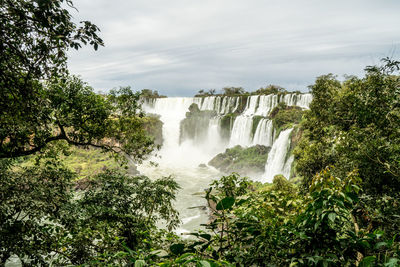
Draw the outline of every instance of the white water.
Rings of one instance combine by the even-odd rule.
[[[158,153],[159,157],[154,157],[150,160],[158,163],[158,167],[147,163],[138,166],[138,170],[143,174],[153,179],[159,178],[171,175],[179,184],[182,189],[178,193],[175,205],[180,213],[180,217],[183,223],[176,233],[184,233],[192,230],[200,225],[207,222],[207,211],[199,209],[188,209],[189,207],[202,206],[206,206],[205,200],[200,196],[195,196],[192,194],[202,193],[208,186],[211,181],[219,177],[220,173],[213,168],[199,168],[199,164],[206,163],[214,156],[222,151],[222,143],[219,137],[218,122],[217,118],[210,121],[209,130],[207,140],[208,144],[199,145],[187,140],[179,145],[180,121],[184,118],[189,106],[193,103],[200,103],[200,99],[190,98],[162,98],[157,100],[152,105],[146,104],[143,107],[146,112],[151,113],[160,114],[160,118],[163,123],[163,135],[164,143],[162,148]],[[211,100],[205,105],[211,105]]]
[[[287,153],[289,149],[290,143],[290,135],[293,129],[289,129],[282,131],[277,139],[274,143],[269,153],[265,169],[265,172],[263,176],[265,180],[261,182],[272,182],[274,176],[278,174],[283,174],[285,165],[285,161]],[[289,172],[290,174],[290,169]]]
[[[243,115],[249,116],[254,115],[257,107],[259,96],[257,95],[253,96],[250,96],[247,102],[247,104],[245,110],[244,109]]]
[[[221,139],[220,120],[221,116],[233,112],[239,108],[240,97],[214,96],[202,98],[161,98],[152,100],[144,104],[144,110],[149,113],[159,114],[163,125],[163,135],[164,143],[162,149],[158,152],[159,156],[150,159],[158,163],[156,167],[146,163],[138,167],[141,173],[155,179],[160,177],[172,175],[182,188],[177,195],[176,206],[181,215],[182,225],[176,232],[181,233],[188,232],[208,221],[207,212],[201,209],[187,209],[190,207],[206,205],[205,200],[196,193],[202,193],[212,180],[219,178],[222,174],[211,167],[200,168],[198,164],[205,164],[217,154],[224,151],[227,147],[231,147],[236,145],[247,146],[259,144],[272,147],[265,166],[265,173],[260,177],[254,177],[261,182],[271,182],[275,174],[282,174],[289,178],[293,157],[288,158],[287,154],[290,146],[290,129],[281,132],[278,138],[274,141],[274,132],[272,121],[266,118],[261,118],[252,137],[253,119],[255,115],[267,117],[272,110],[280,102],[284,102],[288,105],[297,105],[306,109],[311,101],[311,95],[307,94],[300,95],[290,94],[280,97],[276,95],[254,96],[249,97],[244,110],[241,115],[237,116],[233,124],[229,141]],[[180,123],[184,118],[189,106],[195,102],[201,110],[214,110],[219,115],[209,120],[206,138],[199,140],[186,140],[179,145]]]
[[[252,145],[256,145],[259,144],[271,147],[273,143],[273,136],[274,128],[273,130],[272,120],[265,119],[261,119],[258,124],[257,128],[254,135]]]
[[[229,143],[229,147],[232,147],[238,145],[245,147],[249,146],[251,143],[251,134],[253,121],[253,117],[252,116],[240,115],[235,119],[231,133],[231,135]]]
[[[278,102],[278,96],[276,95],[261,95],[260,98],[259,105],[255,115],[264,116],[268,116],[272,109],[277,106]]]

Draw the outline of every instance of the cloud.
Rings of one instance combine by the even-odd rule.
[[[400,7],[400,2],[395,0],[379,1],[346,1],[342,0],[332,1],[304,0],[299,1],[251,0],[247,1],[235,0],[174,0],[166,1],[158,0],[114,1],[102,0],[74,0],[79,13],[72,12],[76,20],[88,19],[99,26],[106,46],[95,52],[87,47],[77,52],[70,51],[70,68],[73,73],[79,74],[96,89],[104,91],[119,86],[131,85],[134,89],[151,88],[170,96],[191,96],[200,89],[219,89],[227,85],[242,86],[249,90],[254,90],[264,85],[272,83],[296,90],[307,90],[307,85],[312,84],[317,76],[328,73],[361,75],[364,66],[378,63],[380,58],[387,56],[399,56],[400,17],[397,11]]]

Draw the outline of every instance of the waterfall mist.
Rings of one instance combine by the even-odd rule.
[[[199,196],[213,179],[218,179],[222,174],[211,166],[204,166],[216,155],[235,145],[246,147],[257,145],[263,145],[271,148],[265,166],[265,172],[258,177],[250,177],[261,182],[271,182],[275,174],[282,174],[289,179],[293,157],[289,154],[290,138],[293,129],[283,129],[277,137],[272,121],[268,116],[273,109],[281,102],[289,106],[298,106],[307,109],[312,99],[310,94],[288,94],[284,95],[255,95],[247,97],[214,96],[202,97],[182,97],[146,99],[142,107],[146,113],[158,114],[162,123],[163,143],[162,147],[151,160],[157,163],[157,167],[146,162],[137,168],[140,172],[152,178],[157,178],[171,175],[175,178],[182,188],[177,196],[176,205],[181,214],[183,225],[177,232],[186,232],[207,221],[207,215],[205,210],[206,202]],[[196,119],[203,121],[199,129],[188,129],[195,133],[190,137],[182,138],[181,122],[186,118],[191,104],[196,104],[200,113]],[[214,115],[209,118],[201,117],[202,111],[212,111]],[[232,117],[231,122],[223,125],[222,121],[228,114]],[[194,206],[201,206],[205,208],[187,209]]]

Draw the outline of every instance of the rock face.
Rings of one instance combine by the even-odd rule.
[[[242,175],[247,175],[260,174],[264,173],[265,169],[265,162],[267,161],[269,150],[270,152],[271,148],[262,145],[258,145],[246,148],[245,148],[238,145],[234,147],[226,149],[225,153],[221,153],[214,157],[208,164],[225,173],[229,173],[236,172]]]
[[[200,110],[197,104],[194,103],[189,106],[189,112],[186,113],[186,117],[181,121],[180,126],[180,143],[188,139],[194,140],[196,142],[200,142],[206,139],[209,125],[210,119],[216,115],[216,112],[212,110]]]
[[[163,143],[163,138],[162,131],[163,123],[160,119],[160,116],[155,114],[147,114],[147,116],[142,118],[144,128],[149,135],[154,138],[154,143],[157,145],[162,145]]]

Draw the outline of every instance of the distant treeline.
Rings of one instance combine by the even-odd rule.
[[[258,95],[279,94],[283,94],[290,93],[288,90],[278,85],[272,85],[272,84],[265,87],[262,87],[257,90],[252,92],[248,92],[242,87],[226,87],[222,88],[220,93],[217,93],[215,89],[211,89],[207,91],[203,90],[199,90],[195,97],[214,96],[214,95],[221,96],[228,96],[249,95]],[[302,92],[298,91],[293,91],[293,93],[297,93],[299,94]]]
[[[280,94],[295,93],[299,94],[303,93],[297,90],[295,91],[290,91],[278,85],[271,85],[273,84],[260,88],[255,91],[248,92],[242,87],[223,87],[218,94],[217,89],[213,89],[205,90],[203,89],[199,90],[195,97],[218,96],[228,96],[251,95],[261,95],[276,94]],[[168,96],[158,94],[158,90],[147,89],[143,89],[139,92],[141,96],[147,98],[164,98]]]

